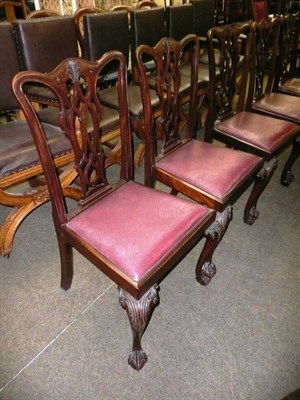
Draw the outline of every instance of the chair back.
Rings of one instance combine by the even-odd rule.
[[[259,23],[255,22],[253,25],[254,30],[252,54],[253,54],[253,61],[251,64],[249,87],[247,104],[247,108],[251,108],[253,102],[266,93],[270,93],[275,90],[276,74],[276,69],[278,66],[278,56],[281,27],[281,17],[277,16],[271,20],[263,20]]]
[[[275,84],[276,90],[279,84],[284,84],[285,81],[296,76],[297,58],[299,58],[298,49],[299,38],[300,32],[300,14],[287,14],[280,19],[282,20],[281,27],[281,39],[279,43],[280,48],[279,51],[279,61],[278,65],[276,69],[276,79]]]
[[[137,47],[143,44],[150,46],[155,46],[159,41],[161,39],[166,36],[165,17],[165,11],[163,7],[155,7],[150,9],[144,9],[134,10],[131,14],[131,64],[133,75],[133,79],[137,80],[135,51]]]
[[[73,17],[68,16],[64,17],[52,17],[39,19],[21,20],[17,20],[14,24],[14,28],[21,58],[22,69],[27,70],[33,70],[43,72],[48,72],[55,68],[62,60],[72,57],[78,57],[78,46],[75,23]]]
[[[179,42],[171,38],[164,38],[159,41],[157,45],[153,47],[145,45],[139,46],[136,51],[144,114],[145,134],[145,178],[148,185],[147,179],[151,179],[151,170],[156,152],[156,139],[162,139],[161,151],[163,155],[182,143],[182,115],[180,91],[181,78],[180,65],[183,57],[187,50],[189,51],[191,56],[190,93],[190,99],[188,124],[185,130],[185,139],[191,139],[195,133],[197,125],[197,111],[198,73],[199,51],[200,47],[197,35],[188,35]],[[155,90],[160,103],[159,116],[156,120],[151,103],[147,70],[144,62],[145,58],[152,60],[155,65],[154,71],[155,79]]]
[[[212,28],[216,24],[215,17],[215,9],[214,2],[209,0],[192,0],[193,14],[193,32],[198,36],[206,39],[207,31]]]
[[[45,86],[52,91],[56,98],[60,113],[59,122],[60,128],[73,147],[75,168],[78,174],[81,189],[79,213],[83,206],[89,204],[112,190],[111,186],[106,176],[106,162],[107,155],[101,145],[102,123],[104,116],[104,110],[99,100],[98,93],[97,81],[102,69],[106,67],[110,62],[119,63],[118,70],[118,92],[122,155],[122,163],[120,177],[124,182],[132,178],[132,162],[130,132],[127,100],[127,71],[126,60],[122,54],[116,51],[107,54],[97,62],[92,62],[82,59],[66,59],[55,69],[47,74],[31,71],[24,71],[17,75],[13,82],[13,89],[22,107],[36,146],[43,169],[53,208],[54,221],[58,235],[62,226],[67,220],[67,210],[62,193],[61,182],[58,178],[57,173],[50,150],[47,144],[44,128],[34,107],[30,102],[24,89],[29,83]]]
[[[245,106],[250,66],[252,59],[252,45],[253,29],[251,21],[243,24],[224,25],[212,28],[208,33],[209,80],[209,91],[208,95],[209,99],[208,122],[206,128],[206,132],[210,132],[216,120],[222,120],[234,114],[234,112],[243,110]]]
[[[182,39],[187,35],[192,33],[193,19],[193,8],[192,4],[185,4],[183,5],[178,5],[170,6],[166,8],[166,31],[168,36],[178,41]]]
[[[108,12],[96,14],[88,14],[83,16],[83,28],[85,41],[83,57],[89,60],[95,61],[108,51],[117,50],[124,54],[128,64],[129,54],[129,32],[128,15],[126,11],[119,11],[117,12]]]
[[[10,111],[13,111],[19,108],[19,105],[15,96],[12,90],[12,80],[15,75],[21,70],[20,66],[18,53],[13,33],[13,29],[11,24],[7,22],[2,22],[0,25],[0,35],[1,39],[0,44],[0,114],[6,113]]]
[[[84,7],[76,9],[74,13],[74,19],[76,27],[77,35],[81,50],[81,54],[84,54],[84,42],[83,21],[83,16],[87,14],[96,14],[105,12],[106,11],[102,8],[92,6],[94,7]]]

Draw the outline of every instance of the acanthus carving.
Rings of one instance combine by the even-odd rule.
[[[209,236],[213,239],[217,236],[218,243],[221,240],[226,230],[229,223],[232,219],[232,206],[227,206],[223,212],[218,212],[217,211],[215,220],[205,232],[205,237]]]
[[[196,269],[196,278],[199,283],[205,286],[209,284],[211,280],[216,273],[216,267],[212,260],[212,256],[215,250],[225,233],[232,218],[232,206],[228,205],[222,212],[217,212],[215,220],[205,232],[205,236],[207,239],[204,247],[198,261]]]
[[[246,204],[244,214],[244,222],[251,226],[255,222],[259,215],[259,211],[257,208],[257,201],[259,197],[265,188],[268,184],[277,166],[277,159],[275,158],[268,162],[265,162],[263,167],[257,175],[253,189]]]
[[[272,175],[277,167],[278,162],[276,158],[273,158],[271,161],[267,162],[265,162],[263,167],[259,172],[257,176],[264,181],[267,181]]]
[[[131,325],[133,336],[133,346],[128,358],[128,362],[131,367],[138,371],[144,366],[148,359],[146,354],[141,345],[141,337],[148,323],[154,308],[159,303],[158,290],[158,285],[155,284],[145,293],[141,299],[137,300],[130,295],[127,291],[119,287],[119,301],[123,309],[126,310]]]

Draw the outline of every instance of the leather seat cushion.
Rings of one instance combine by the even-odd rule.
[[[53,92],[49,89],[43,86],[41,86],[36,84],[34,85],[26,85],[25,89],[26,93],[30,96],[31,100],[35,100],[38,102],[44,102],[53,104],[57,103],[57,99]]]
[[[103,118],[101,122],[101,127],[103,134],[108,133],[119,128],[119,112],[114,109],[106,107],[103,107]],[[58,115],[58,111],[59,111],[57,107],[47,107],[38,112],[39,119],[43,122],[54,125],[59,126]],[[88,120],[88,125],[92,126],[92,122],[90,118]]]
[[[139,85],[128,85],[128,104],[130,116],[133,118],[141,118],[143,115],[143,108],[141,96],[141,91]],[[101,90],[99,96],[102,104],[106,105],[108,107],[112,107],[118,110],[119,106],[118,103],[117,90],[116,86]],[[157,96],[154,90],[150,90],[150,98],[152,106],[154,109],[159,107],[159,101]]]
[[[299,127],[294,123],[260,114],[247,112],[241,112],[231,117],[230,117],[219,123],[214,126],[214,130],[228,136],[236,139],[271,154],[288,141],[299,131]]]
[[[275,115],[282,116],[283,118],[287,118],[292,120],[296,123],[300,124],[300,102],[298,97],[279,93],[269,93],[271,94],[266,94],[252,105],[253,109]]]
[[[209,69],[208,64],[204,64],[200,63],[198,69],[198,83],[204,86],[208,86],[209,76]],[[188,76],[190,80],[191,70],[191,64],[185,63],[180,65],[180,71],[183,77],[184,76]]]
[[[117,272],[121,275],[125,275],[131,280],[138,282],[147,274],[147,278],[155,273],[159,267],[159,263],[170,256],[174,250],[178,242],[191,233],[194,228],[200,226],[212,216],[212,212],[199,204],[175,197],[163,192],[149,188],[134,182],[128,182],[69,221],[65,226],[69,235],[78,235],[99,253],[112,262]]]
[[[27,122],[20,120],[15,121],[0,125],[0,178],[16,173],[36,165],[40,164],[39,158]],[[68,140],[63,135],[60,128],[47,124],[43,124],[43,125],[48,142],[55,158],[72,152],[70,144]]]
[[[164,171],[196,188],[211,198],[217,199],[222,205],[235,189],[236,189],[249,177],[262,161],[260,157],[240,151],[214,145],[196,140],[192,140],[175,151],[164,157],[156,163],[157,169]]]
[[[288,80],[283,84],[285,85],[280,86],[280,90],[282,90],[295,95],[300,96],[300,79],[298,78],[293,78]]]

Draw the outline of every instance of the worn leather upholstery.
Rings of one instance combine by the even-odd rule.
[[[22,20],[17,20],[14,24],[14,28],[21,57],[22,69],[27,70],[35,70],[41,72],[48,72],[55,68],[63,59],[71,57],[78,57],[78,46],[75,23],[73,17],[69,16],[65,17],[51,17],[44,19]]]
[[[63,16],[46,18],[25,20],[18,20],[13,24],[20,56],[21,66],[23,70],[33,70],[41,72],[48,72],[54,69],[64,58],[79,57],[76,27],[74,20],[72,16],[64,17]],[[38,102],[49,103],[53,102],[54,97],[50,90],[36,86],[34,87],[28,86],[27,90],[31,97]]]
[[[19,172],[36,165],[40,164],[39,158],[27,122],[22,120],[18,120],[11,123],[1,125],[0,138],[0,179],[7,176]],[[66,154],[71,153],[71,147],[69,141],[65,139],[59,127],[47,124],[43,124],[48,143],[55,158],[59,157]]]
[[[128,103],[130,115],[131,118],[141,118],[143,114],[143,107],[141,99],[140,87],[137,85],[128,85]],[[101,90],[100,95],[101,102],[109,107],[118,108],[117,91],[116,86]],[[151,99],[151,103],[154,108],[158,108],[159,104],[159,100],[154,90],[151,90],[150,93]]]
[[[283,145],[291,140],[299,129],[298,125],[293,123],[259,114],[247,112],[241,112],[215,125],[214,130],[228,136],[241,141],[265,152],[272,154]],[[261,126],[261,129],[256,128]]]
[[[286,118],[300,124],[300,111],[299,98],[295,96],[287,95],[280,93],[265,93],[264,96],[254,102],[252,106],[253,110],[257,111],[261,111],[265,113],[279,117]]]
[[[103,118],[101,124],[102,130],[107,131],[113,130],[117,128],[119,125],[119,118],[118,114],[115,110],[111,108],[103,107]],[[56,107],[48,107],[43,109],[38,113],[39,117],[42,122],[58,126],[59,125],[59,121],[58,119],[59,115],[58,110]],[[89,120],[88,123],[89,125]]]
[[[11,122],[5,123],[0,125],[0,179],[17,173],[40,163],[33,140],[26,121],[22,120],[16,120]],[[12,80],[15,74],[20,71],[19,60],[13,34],[13,30],[11,24],[5,23],[0,23],[0,35],[1,39],[0,43],[1,61],[0,92],[0,111],[2,112],[20,108],[12,90]],[[60,129],[48,125],[45,126],[50,145],[56,157],[70,152],[70,145],[63,137]]]
[[[254,155],[239,151],[233,151],[227,148],[214,146],[210,144],[196,140],[192,140],[174,152],[164,157],[156,163],[156,168],[170,174],[199,189],[209,197],[215,198],[221,203],[225,203],[228,197],[236,187],[242,185],[252,172],[256,170],[257,166],[261,159]],[[221,162],[221,160],[226,160],[226,162]],[[219,178],[223,175],[223,179]]]
[[[100,255],[110,261],[118,273],[127,276],[131,281],[139,282],[145,279],[146,275],[153,274],[163,259],[167,259],[176,248],[176,244],[184,238],[195,226],[200,226],[212,215],[210,210],[198,204],[193,204],[189,201],[171,196],[166,193],[154,190],[133,182],[129,182],[117,190],[69,221],[66,226],[68,233],[74,236],[78,235],[88,246],[92,246]],[[93,224],[96,219],[98,224]],[[131,218],[127,219],[129,214]]]

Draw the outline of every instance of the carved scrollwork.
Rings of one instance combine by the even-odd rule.
[[[217,238],[218,243],[222,238],[226,230],[229,223],[232,219],[232,206],[228,205],[222,213],[218,212],[217,211],[215,220],[205,232],[205,237],[209,236],[213,239]]]
[[[131,296],[128,292],[121,288],[119,288],[119,301],[123,309],[126,310],[131,325],[133,336],[133,346],[128,358],[128,362],[131,367],[138,371],[144,366],[148,359],[146,354],[141,345],[141,337],[148,323],[154,308],[159,303],[158,290],[158,286],[156,283],[147,291],[141,299],[137,300]]]
[[[257,176],[264,181],[267,181],[272,175],[277,167],[278,163],[277,159],[275,158],[274,157],[271,161],[267,162],[265,162],[263,167],[259,172]]]
[[[196,278],[199,283],[204,286],[208,285],[213,277],[216,273],[216,267],[212,260],[212,256],[215,250],[225,233],[232,218],[232,206],[228,205],[221,213],[217,211],[215,220],[205,232],[205,235],[207,239],[204,247],[199,258],[196,269]]]
[[[277,166],[277,159],[275,158],[268,162],[265,162],[263,167],[257,175],[254,186],[247,202],[244,213],[244,222],[251,226],[255,222],[259,215],[259,211],[257,208],[257,202],[259,197],[268,184]]]

